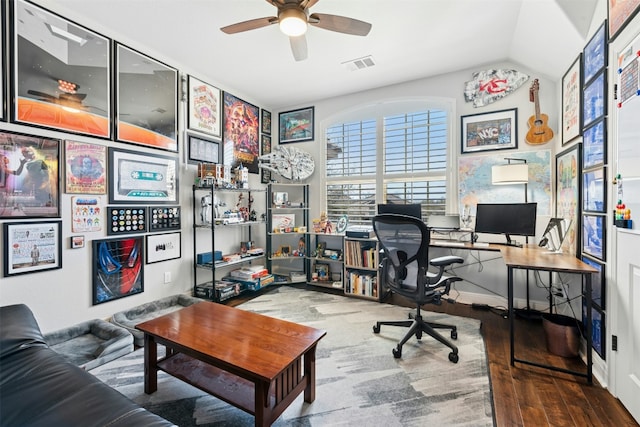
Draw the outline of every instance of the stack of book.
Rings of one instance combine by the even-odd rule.
[[[231,271],[228,276],[224,277],[223,280],[242,284],[249,290],[258,290],[265,286],[273,283],[275,279],[263,265],[252,265],[251,266],[247,266]]]

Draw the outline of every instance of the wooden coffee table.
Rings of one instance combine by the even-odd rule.
[[[270,426],[303,390],[305,402],[313,402],[315,398],[315,354],[317,343],[327,332],[306,326],[211,302],[201,302],[149,321],[137,325],[136,328],[144,332],[144,381],[145,393],[150,394],[157,390],[157,371],[162,370],[255,416],[255,426]],[[167,352],[166,357],[157,359],[157,344],[165,345]]]

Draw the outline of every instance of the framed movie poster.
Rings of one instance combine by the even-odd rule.
[[[219,142],[214,141],[190,134],[187,135],[188,141],[188,157],[189,163],[194,163],[194,164],[202,162],[209,163],[220,163],[220,146]]]
[[[462,116],[461,119],[462,153],[509,149],[513,149],[518,147],[517,133],[517,109],[509,109],[498,111]]]
[[[261,155],[263,155],[271,153],[271,136],[265,135],[261,135]],[[261,183],[268,184],[271,180],[271,171],[260,167],[261,175]]]
[[[221,137],[221,114],[220,89],[201,81],[189,75],[188,80],[188,128],[195,131],[202,132],[215,137]]]
[[[146,237],[147,256],[146,263],[148,264],[180,258],[181,256],[181,232],[175,232],[171,233],[148,235]]]
[[[111,239],[101,239],[92,241],[92,267],[93,271],[92,290],[92,303],[95,305],[144,292],[144,243],[143,236],[136,236]]]
[[[233,170],[241,164],[248,169],[250,173],[258,174],[259,140],[258,138],[260,126],[259,113],[259,108],[236,97],[228,92],[224,92],[224,165],[230,165]]]
[[[610,43],[618,35],[640,10],[640,0],[608,0],[608,19],[609,39]]]
[[[606,113],[606,90],[607,86],[606,81],[606,75],[605,71],[603,71],[584,87],[583,96],[583,126],[586,127],[600,118],[604,117]]]
[[[556,217],[570,219],[571,223],[564,241],[561,248],[564,253],[575,255],[578,251],[580,238],[579,227],[580,190],[581,192],[580,179],[581,170],[580,165],[581,154],[580,154],[581,144],[575,144],[570,148],[556,155]]]
[[[40,126],[97,137],[111,138],[111,106],[110,102],[111,62],[111,41],[101,35],[26,1],[11,1],[14,30],[13,42],[14,54],[12,67],[13,71],[13,120],[21,123]]]
[[[56,139],[0,131],[0,218],[14,218],[18,217],[39,218],[60,217],[60,176],[59,172],[60,140]]]
[[[117,140],[175,152],[178,152],[177,125],[178,83],[178,74],[177,70],[123,45],[116,43],[116,136]]]
[[[606,66],[607,62],[607,52],[608,50],[606,28],[606,22],[605,20],[595,33],[584,48],[583,57],[583,75],[582,80],[583,84],[588,84],[592,78]]]
[[[41,222],[12,222],[3,224],[3,252],[4,278],[9,276],[62,268],[62,221],[45,221]]]
[[[604,169],[603,167],[592,170],[586,171],[583,174],[583,211],[605,213],[606,205],[606,183]]]
[[[261,129],[262,133],[269,135],[271,134],[272,123],[271,116],[271,112],[264,109],[261,109]]]
[[[562,78],[562,144],[565,144],[581,134],[581,126],[582,110],[581,103],[582,95],[581,90],[582,86],[581,81],[581,75],[582,55],[580,54],[569,68]]]
[[[279,113],[279,144],[291,143],[296,142],[313,141],[314,137],[314,106]]]
[[[155,203],[165,204],[178,202],[178,163],[177,158],[139,152],[109,148],[109,203],[115,204],[130,203]]]
[[[65,191],[69,194],[106,194],[107,158],[107,150],[106,146],[82,142],[65,140]]]
[[[583,168],[587,169],[604,164],[606,161],[606,121],[603,117],[602,119],[583,131]]]
[[[582,252],[592,256],[603,261],[605,260],[605,236],[606,216],[591,214],[582,214]]]

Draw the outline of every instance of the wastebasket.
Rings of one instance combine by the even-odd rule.
[[[547,349],[551,353],[563,357],[575,357],[579,354],[580,336],[577,320],[568,316],[556,314],[542,314],[542,320],[545,336]]]

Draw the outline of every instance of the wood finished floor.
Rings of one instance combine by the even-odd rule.
[[[508,320],[502,317],[501,313],[487,310],[477,310],[466,304],[450,304],[445,302],[440,306],[427,305],[425,309],[464,317],[475,318],[482,322],[481,330],[485,340],[491,380],[496,427],[527,426],[561,426],[572,427],[601,426],[606,427],[639,426],[618,399],[614,397],[595,380],[593,385],[587,385],[584,378],[519,364],[512,368],[509,361],[509,329]],[[516,319],[516,357],[561,366],[572,370],[581,371],[585,369],[584,364],[579,358],[567,359],[552,355],[547,352],[541,322]],[[388,298],[387,302],[402,306],[412,306],[405,298],[394,295]],[[259,294],[254,293],[231,300],[229,305],[236,305]],[[310,288],[310,291],[325,291],[321,288]]]

